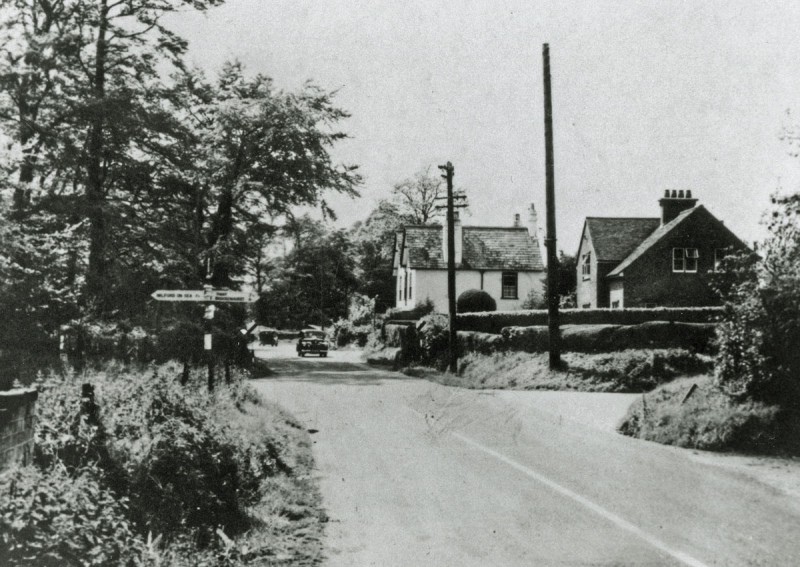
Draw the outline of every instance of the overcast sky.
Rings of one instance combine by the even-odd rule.
[[[213,73],[225,59],[239,58],[252,71],[270,75],[279,87],[292,90],[310,78],[327,89],[338,89],[337,103],[353,115],[343,126],[352,137],[334,151],[338,160],[358,164],[365,178],[361,200],[332,199],[342,225],[364,218],[377,199],[387,196],[392,185],[427,165],[453,161],[456,184],[466,190],[472,210],[466,224],[509,225],[515,212],[524,213],[527,203],[534,202],[544,225],[544,151],[541,48],[550,43],[554,115],[558,247],[574,255],[585,216],[659,216],[658,199],[665,189],[690,189],[710,211],[748,242],[762,236],[759,220],[777,186],[795,190],[800,182],[800,158],[791,158],[780,136],[782,127],[800,119],[800,2],[657,0],[652,1],[416,0],[371,1],[319,0],[232,0],[205,14],[185,13],[173,18],[170,25],[190,41],[190,60]]]

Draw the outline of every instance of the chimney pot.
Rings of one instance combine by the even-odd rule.
[[[687,190],[686,193],[686,198],[691,198],[692,196],[691,190]]]
[[[514,217],[514,221],[513,226],[516,228],[520,226],[520,214],[515,214]]]
[[[684,198],[684,191],[682,190],[681,189],[678,193],[678,198]]]
[[[670,196],[670,190],[666,189],[664,193],[664,198],[669,198]]]
[[[677,198],[677,192],[676,190],[672,190],[672,192],[671,197],[673,198]]]

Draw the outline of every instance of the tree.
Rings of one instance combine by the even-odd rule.
[[[318,234],[306,239],[301,247],[295,246],[276,266],[272,271],[270,285],[262,295],[257,307],[259,321],[263,324],[287,328],[298,328],[308,324],[328,325],[333,321],[347,316],[350,299],[356,289],[355,262],[348,236],[342,229]]]
[[[800,342],[800,193],[785,197],[773,197],[773,208],[767,224],[769,235],[759,250],[760,257],[748,252],[730,256],[723,261],[721,273],[716,275],[715,286],[723,299],[724,313],[717,329],[717,353],[715,363],[715,378],[717,386],[737,400],[752,399],[795,409],[800,405],[800,353],[797,347]]]
[[[88,244],[85,287],[87,297],[103,312],[110,311],[111,269],[116,257],[109,240],[117,203],[132,189],[150,181],[162,160],[169,160],[178,127],[163,104],[171,98],[162,78],[168,65],[180,70],[187,43],[160,24],[162,16],[186,6],[202,10],[222,0],[108,0],[67,2],[63,0],[14,0],[3,7],[4,52],[9,65],[0,70],[0,84],[7,99],[2,114],[7,123],[17,124],[14,137],[22,152],[19,171],[21,185],[15,190],[14,202],[18,218],[31,203],[31,184],[36,177],[49,198],[69,191],[76,196],[67,209],[72,223],[85,219]]]
[[[443,179],[436,175],[431,175],[431,165],[418,172],[412,177],[393,185],[391,201],[397,208],[398,213],[409,224],[427,224],[444,216],[443,210],[436,208],[443,204],[436,199],[443,197],[445,191]]]
[[[395,286],[392,265],[396,233],[405,225],[414,224],[427,224],[442,219],[444,211],[435,207],[440,206],[445,202],[436,199],[444,196],[444,182],[440,177],[431,175],[431,166],[394,185],[389,199],[381,200],[365,221],[354,224],[352,233],[358,260],[359,292],[373,298],[378,297],[378,310],[384,310],[394,305]]]

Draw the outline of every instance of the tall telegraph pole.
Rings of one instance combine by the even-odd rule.
[[[558,263],[556,245],[555,201],[554,178],[554,159],[552,117],[551,84],[550,77],[549,45],[544,43],[542,52],[543,56],[544,110],[545,132],[546,174],[546,233],[545,243],[547,250],[548,319],[549,337],[549,368],[554,369],[561,365],[560,351],[559,307],[558,280]]]
[[[447,236],[447,247],[448,255],[447,259],[448,275],[448,297],[449,323],[448,368],[451,373],[457,373],[457,342],[456,319],[456,278],[455,267],[454,206],[453,183],[454,167],[449,161],[443,166],[438,167],[445,172],[442,176],[447,181],[447,204],[446,208]]]

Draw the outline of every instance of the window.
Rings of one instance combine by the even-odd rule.
[[[673,248],[672,261],[672,272],[692,273],[697,272],[699,254],[697,248]]]
[[[582,259],[581,266],[581,271],[583,279],[590,279],[591,275],[591,253],[589,252],[584,255]]]
[[[722,261],[727,255],[725,249],[718,249],[720,248],[714,250],[714,266],[713,268],[715,272],[720,271],[722,266]]]
[[[515,272],[502,272],[502,288],[501,299],[518,299],[518,274]]]

